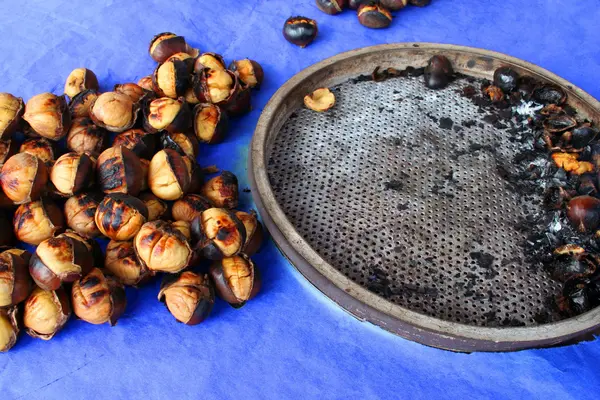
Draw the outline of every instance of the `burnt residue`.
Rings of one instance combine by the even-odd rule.
[[[447,117],[442,117],[441,119],[440,117],[439,124],[440,128],[445,129],[452,129],[454,122],[451,118]]]
[[[385,190],[401,191],[403,189],[404,185],[401,181],[396,180],[392,180],[384,183]]]

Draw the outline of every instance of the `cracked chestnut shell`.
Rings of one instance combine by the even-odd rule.
[[[55,290],[59,288],[63,282],[73,282],[90,271],[93,267],[93,256],[86,245],[80,241],[65,235],[60,235],[41,242],[36,249],[35,254],[31,257],[29,265],[29,271],[32,277],[38,286],[45,290]]]
[[[553,133],[559,133],[568,130],[577,126],[577,122],[574,118],[567,115],[554,115],[544,120],[543,125],[544,129],[548,132]]]
[[[51,93],[43,93],[32,97],[26,104],[23,118],[34,132],[41,136],[51,140],[58,140],[64,137],[68,131],[69,126],[71,121],[71,117],[64,96],[57,96]]]
[[[113,87],[114,92],[120,93],[126,95],[130,98],[133,103],[137,103],[145,96],[147,92],[142,87],[137,84],[133,83],[127,83],[123,84],[117,84]]]
[[[72,71],[67,78],[65,84],[64,89],[64,93],[70,98],[74,97],[81,92],[88,89],[97,90],[99,89],[99,86],[97,78],[93,71],[86,68],[77,68]]]
[[[181,132],[185,131],[189,128],[190,124],[191,115],[189,107],[183,98],[175,99],[167,97],[163,97],[151,101],[144,111],[144,126],[145,130],[151,133],[156,133],[160,131],[175,132]]]
[[[0,140],[0,169],[4,163],[12,156],[17,153],[17,142],[13,138],[9,138],[5,140]]]
[[[156,151],[157,143],[157,139],[155,135],[148,133],[141,129],[131,129],[117,135],[114,139],[113,143],[113,147],[118,147],[120,146],[125,147],[134,152],[139,158],[151,159]]]
[[[106,250],[104,266],[107,271],[118,279],[122,284],[132,286],[138,286],[148,281],[154,274],[138,261],[133,245],[133,241],[117,241],[111,240],[107,245]]]
[[[33,337],[47,340],[51,339],[64,327],[71,315],[71,309],[68,296],[64,289],[60,287],[55,290],[44,290],[36,286],[24,304],[23,323],[26,333]]]
[[[37,157],[46,164],[47,167],[51,167],[54,163],[56,158],[57,152],[55,148],[54,143],[44,138],[31,138],[33,139],[28,139],[22,143],[19,152],[22,153],[28,153],[33,155]]]
[[[195,250],[204,257],[211,260],[219,260],[225,257],[230,257],[238,254],[241,252],[246,240],[246,232],[243,223],[236,217],[234,213],[228,210],[220,208],[211,208],[204,211],[192,220],[191,225],[192,239],[196,243]]]
[[[144,202],[148,210],[148,221],[153,221],[158,219],[162,219],[169,215],[169,208],[166,202],[160,199],[152,193],[148,192],[144,192],[139,195],[139,199]]]
[[[48,180],[48,169],[42,160],[32,154],[26,153],[18,153],[7,160],[2,167],[0,174],[0,184],[6,196],[16,204],[22,204],[39,199],[46,187]]]
[[[219,296],[235,308],[240,308],[249,300],[256,296],[260,289],[261,283],[260,275],[253,262],[244,253],[237,256],[224,258],[211,264],[210,269],[210,274],[215,284],[216,291]]]
[[[222,56],[216,53],[211,52],[203,53],[196,58],[193,69],[194,73],[198,73],[207,68],[214,70],[225,70],[226,66],[225,62]]]
[[[378,4],[374,3],[370,3],[368,4],[364,4],[360,6],[357,12],[359,22],[364,26],[370,28],[375,29],[379,29],[388,27],[391,23],[393,18],[388,9]]]
[[[0,252],[0,307],[7,307],[12,305],[16,305],[26,299],[32,289],[32,284],[25,259],[9,251]]]
[[[149,91],[153,91],[152,75],[148,75],[143,77],[138,80],[137,85],[141,87],[143,89]]]
[[[331,15],[335,15],[341,13],[347,4],[347,0],[316,0],[316,4],[319,9],[325,13]]]
[[[156,62],[161,63],[165,62],[170,57],[174,54],[187,51],[188,47],[184,37],[175,34],[170,32],[164,32],[158,34],[152,38],[149,47],[149,51],[150,55]]]
[[[11,228],[11,221],[10,217],[6,211],[0,210],[0,246],[9,246],[13,244],[14,240],[13,230]]]
[[[99,205],[102,200],[102,195],[95,193],[81,193],[68,199],[65,204],[64,209],[64,213],[66,218],[66,222],[68,226],[80,235],[86,238],[92,238],[100,236],[101,232],[96,225],[95,220],[95,214]]]
[[[58,232],[62,231],[65,227],[65,222],[62,211],[54,202],[47,198],[41,198],[40,200],[20,205],[15,212],[13,219],[13,225],[15,234],[18,240],[33,245],[37,245],[43,241],[52,237]]]
[[[89,113],[91,106],[96,99],[99,95],[98,90],[89,89],[82,91],[72,98],[69,104],[69,108],[71,115],[72,119],[80,118],[89,117]]]
[[[551,84],[544,84],[540,85],[534,89],[532,95],[532,99],[537,102],[544,105],[551,104],[561,105],[565,103],[567,98],[567,95],[565,91],[559,87]]]
[[[172,224],[173,228],[181,232],[189,243],[192,239],[191,232],[191,225],[189,222],[185,221],[173,221]]]
[[[124,312],[127,304],[126,295],[123,285],[114,278],[110,276],[105,276],[100,269],[95,268],[81,279],[74,282],[71,295],[73,312],[81,319],[92,324],[101,324],[109,322],[111,326],[115,325]]]
[[[189,271],[185,271],[176,275],[165,275],[162,281],[158,299],[164,302],[170,312],[178,321],[188,325],[197,325],[206,319],[209,315],[213,307],[215,300],[215,295],[213,286],[208,276]]]
[[[157,66],[152,76],[153,86],[154,91],[161,97],[169,97],[175,99],[184,95],[187,88],[188,87],[189,77],[188,67],[186,63],[177,59],[171,59]]]
[[[241,221],[244,226],[246,234],[246,239],[242,250],[247,256],[251,256],[259,250],[262,244],[263,238],[263,230],[262,226],[258,220],[256,214],[256,212],[252,211],[248,213],[240,211],[236,211],[235,214],[237,218]]]
[[[498,87],[503,91],[507,93],[511,92],[517,89],[519,77],[518,73],[510,67],[499,67],[494,71],[493,79],[494,85]]]
[[[132,239],[138,232],[142,226],[148,219],[148,210],[145,204],[139,199],[129,195],[118,193],[114,193],[106,196],[98,206],[95,216],[95,221],[98,228],[102,234],[113,240],[124,241]]]
[[[196,106],[193,113],[193,121],[194,131],[199,141],[210,144],[215,144],[221,142],[228,128],[228,118],[227,113],[218,106],[208,103],[203,103]]]
[[[11,349],[16,344],[19,332],[20,332],[18,320],[19,308],[16,306],[5,309],[0,308],[0,352],[5,352]]]
[[[71,151],[80,154],[87,153],[96,158],[108,145],[108,133],[106,130],[96,126],[90,118],[84,117],[75,119],[72,124],[67,135],[66,142],[67,148]]]
[[[174,227],[170,222],[157,220],[144,224],[134,239],[134,247],[139,260],[142,264],[152,271],[172,273],[178,273],[187,267],[192,259],[193,254],[188,240],[182,232]]]
[[[104,257],[102,251],[98,242],[92,239],[87,239],[75,232],[70,230],[68,230],[63,233],[55,237],[58,238],[65,237],[70,238],[79,242],[85,246],[92,256],[92,265],[99,268],[103,267],[104,263]]]
[[[500,102],[504,100],[504,93],[500,87],[492,85],[488,85],[490,86],[486,86],[483,90],[484,94],[489,98],[492,103],[496,103]]]
[[[567,205],[567,216],[570,221],[580,232],[595,231],[600,225],[600,200],[591,196],[585,195],[583,196],[578,196],[571,199]]]
[[[172,207],[172,216],[174,220],[178,221],[180,220],[190,222],[204,211],[215,206],[210,201],[201,195],[193,194],[188,194],[175,202]]]
[[[232,71],[237,73],[239,78],[244,84],[250,88],[259,88],[264,78],[264,72],[262,66],[257,62],[253,60],[249,59],[244,59],[240,60],[235,60],[231,62],[228,69]]]
[[[195,136],[184,133],[178,132],[166,132],[161,135],[161,144],[163,149],[168,148],[176,151],[181,155],[189,157],[190,159],[195,160],[198,155],[199,147],[199,143]]]
[[[170,149],[163,149],[156,154],[151,160],[148,173],[148,183],[151,190],[156,196],[164,200],[176,200],[182,197],[187,191],[190,185],[191,173],[191,161],[174,150]]]
[[[231,116],[237,117],[245,114],[251,111],[251,91],[250,87],[238,79],[238,84],[236,85],[236,89],[234,93],[224,106],[225,111]]]
[[[141,186],[141,190],[144,191],[149,189],[148,180],[148,173],[149,169],[150,161],[145,159],[140,159],[140,166],[142,170],[143,180],[142,178]]]
[[[220,175],[214,177],[205,182],[201,190],[201,194],[217,207],[231,209],[237,207],[239,198],[238,183],[237,177],[232,173],[228,171],[222,171]]]
[[[167,62],[174,60],[180,61],[184,62],[188,71],[188,73],[192,73],[196,59],[196,58],[191,55],[187,53],[179,52],[181,53],[176,53],[169,57],[166,61]]]
[[[397,11],[402,9],[407,6],[408,2],[408,0],[379,0],[379,3],[384,7],[391,11]]]
[[[92,104],[90,110],[90,117],[96,125],[109,131],[119,133],[130,129],[135,123],[138,116],[139,104],[133,102],[129,96],[122,93],[114,92],[107,92],[100,95]]]
[[[99,155],[97,162],[97,179],[99,188],[105,193],[121,193],[128,194],[135,196],[141,191],[144,174],[141,165],[140,160],[133,151],[120,145],[119,147],[110,147]]]
[[[94,161],[86,154],[80,154],[73,152],[64,154],[57,159],[50,172],[50,179],[59,194],[63,196],[69,197],[82,191],[90,185],[94,174],[95,166]]]
[[[24,112],[24,103],[22,99],[14,96],[9,93],[0,93],[0,139],[6,139],[11,137],[13,133],[17,131],[22,116]]]
[[[429,88],[434,89],[441,89],[447,86],[454,72],[451,62],[448,58],[442,55],[435,55],[429,59],[427,66],[425,67],[424,74],[425,85]]]
[[[200,102],[206,103],[210,103],[218,105],[225,105],[233,100],[239,89],[239,82],[236,74],[227,70],[214,70],[206,68],[198,72],[193,79],[193,85],[196,96]]]
[[[283,27],[283,34],[286,40],[291,43],[302,48],[303,48],[310,44],[316,37],[318,33],[318,26],[316,21],[302,16],[297,16],[295,17],[291,17],[286,20]]]

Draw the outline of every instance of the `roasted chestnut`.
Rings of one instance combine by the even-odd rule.
[[[304,103],[306,107],[314,111],[321,112],[327,111],[335,105],[335,97],[333,93],[327,88],[319,88],[304,97]]]
[[[246,240],[246,232],[243,223],[236,217],[234,213],[228,210],[220,208],[211,208],[204,211],[191,222],[191,227],[192,237],[195,243],[195,250],[207,259],[216,260],[236,255],[241,252]]]
[[[148,221],[153,221],[159,219],[161,219],[168,214],[169,210],[168,205],[162,200],[153,194],[148,192],[144,192],[139,195],[139,199],[143,201],[146,206],[148,210]]]
[[[384,7],[391,11],[397,11],[407,6],[408,2],[408,0],[379,0],[379,3]]]
[[[95,268],[81,279],[74,282],[71,296],[73,312],[81,319],[92,324],[101,324],[109,322],[111,326],[114,326],[125,311],[127,301],[125,291],[123,285],[114,278],[110,276],[105,276],[100,269]]]
[[[191,173],[191,161],[174,150],[170,149],[163,149],[157,153],[151,160],[148,173],[148,183],[151,190],[156,196],[164,200],[176,200],[185,195],[190,185]]]
[[[207,103],[199,104],[194,108],[193,124],[194,126],[194,131],[198,140],[209,144],[213,144],[221,142],[228,128],[228,115],[221,108],[213,104]]]
[[[431,0],[408,0],[411,5],[420,7],[424,7],[430,4],[431,2]]]
[[[157,220],[144,224],[137,234],[134,239],[134,248],[140,262],[150,270],[171,273],[175,273],[179,272],[188,266],[192,258],[193,253],[188,240],[182,232],[174,227],[170,222]]]
[[[131,128],[136,122],[138,115],[139,105],[133,102],[129,96],[122,93],[112,92],[107,92],[98,96],[91,106],[90,111],[90,117],[96,125],[113,132],[122,132]]]
[[[107,147],[108,141],[107,131],[101,128],[96,126],[90,118],[85,117],[74,119],[67,135],[66,142],[68,149],[73,152],[80,154],[88,153],[90,156],[96,157]]]
[[[572,148],[577,149],[582,149],[588,145],[597,137],[599,133],[598,129],[591,127],[588,125],[583,125],[576,128],[572,131],[569,144]]]
[[[65,223],[61,209],[53,202],[45,197],[39,200],[20,205],[15,212],[13,219],[14,232],[18,240],[33,245],[37,245],[43,241],[50,238],[60,231],[64,229]]]
[[[310,44],[316,37],[318,33],[317,21],[301,16],[291,17],[286,20],[283,29],[283,35],[287,41],[302,48],[303,48]]]
[[[235,308],[240,308],[249,300],[256,296],[260,289],[261,283],[260,274],[253,263],[246,255],[242,254],[237,256],[223,258],[222,260],[216,261],[210,266],[210,274],[215,284],[216,291],[219,296]]]
[[[204,211],[215,206],[206,198],[196,194],[188,194],[175,202],[172,207],[172,215],[174,220],[178,221],[180,220],[190,222],[197,216],[198,216]]]
[[[165,275],[162,281],[158,299],[164,302],[170,312],[178,321],[188,325],[197,325],[206,319],[210,313],[213,307],[215,299],[214,289],[208,275],[201,275],[191,271],[185,271],[176,275]]]
[[[544,120],[543,125],[545,130],[551,133],[559,133],[568,130],[577,126],[577,122],[574,118],[567,115],[554,115]]]
[[[124,84],[119,84],[115,85],[113,90],[115,92],[127,95],[133,103],[138,103],[146,93],[142,87],[134,83],[126,83]]]
[[[114,139],[113,143],[113,147],[123,146],[134,152],[139,158],[151,159],[156,150],[157,142],[157,136],[150,134],[141,129],[131,129],[117,135]]]
[[[16,344],[19,332],[18,313],[18,307],[15,306],[10,308],[0,308],[0,352],[5,352],[11,349]]]
[[[22,257],[7,251],[0,253],[0,307],[5,307],[18,304],[27,298],[32,288],[32,284],[27,265]]]
[[[440,55],[435,55],[429,59],[427,66],[425,67],[424,74],[425,84],[428,88],[435,89],[441,89],[447,86],[454,72],[452,65],[447,57]]]
[[[335,15],[341,13],[346,6],[347,0],[316,0],[316,4],[319,9],[325,13],[331,15]]]
[[[182,132],[187,130],[190,125],[190,111],[188,106],[185,102],[183,98],[173,99],[166,97],[162,97],[152,101],[144,111],[144,128],[151,133],[155,133],[164,130],[170,132]]]
[[[202,54],[196,58],[194,65],[194,72],[198,73],[207,68],[214,70],[226,70],[225,62],[222,56],[218,54],[210,52]]]
[[[152,75],[147,75],[149,76],[142,77],[137,83],[137,85],[144,89],[148,91],[153,91]]]
[[[188,85],[189,77],[188,67],[186,63],[177,59],[170,59],[157,66],[152,76],[153,82],[153,90],[161,97],[169,97],[175,99],[181,96],[183,96]]]
[[[88,89],[98,90],[99,86],[97,78],[95,74],[91,70],[84,68],[77,68],[72,71],[67,78],[65,84],[64,88],[64,92],[68,97],[72,98],[81,92]]]
[[[600,199],[590,196],[585,195],[583,196],[577,196],[570,200],[567,206],[567,216],[572,224],[581,232],[594,231],[600,226]]]
[[[22,98],[18,98],[9,93],[0,93],[0,139],[5,139],[10,138],[13,133],[17,130],[22,116],[24,112],[24,104]]]
[[[391,14],[388,9],[378,4],[374,3],[369,3],[359,6],[357,13],[359,22],[364,26],[369,28],[378,29],[384,28],[388,27],[391,23],[393,18]]]
[[[68,296],[64,289],[60,287],[55,290],[44,290],[36,286],[24,304],[23,323],[25,330],[31,337],[49,340],[53,338],[57,332],[61,330],[67,322],[71,315],[71,309]]]
[[[23,118],[34,132],[41,136],[51,140],[58,140],[65,136],[68,130],[71,120],[70,114],[64,96],[57,96],[51,93],[43,93],[32,97],[26,104]]]
[[[33,139],[28,139],[22,143],[19,152],[24,153],[28,153],[33,155],[37,157],[46,164],[46,166],[50,167],[54,164],[56,157],[56,151],[53,143],[48,140],[44,138],[31,138]]]
[[[149,50],[150,56],[157,62],[161,63],[165,61],[174,54],[187,51],[188,47],[184,37],[168,32],[160,33],[153,38],[150,43]]]
[[[566,303],[566,312],[572,315],[578,315],[588,311],[591,309],[590,300],[588,294],[588,288],[589,280],[585,279],[573,279],[568,281],[567,281],[563,287],[563,297]]]
[[[200,102],[198,98],[197,98],[193,87],[189,86],[186,90],[184,94],[184,98],[187,103],[191,105],[195,105],[199,103]]]
[[[181,232],[188,241],[189,242],[190,242],[192,238],[191,233],[191,225],[189,222],[185,221],[173,221],[172,224],[173,228]]]
[[[94,173],[95,166],[93,160],[86,154],[80,154],[72,152],[63,155],[56,161],[50,172],[50,179],[59,194],[63,196],[71,196],[80,192],[87,188],[91,183]]]
[[[200,193],[217,207],[226,208],[231,209],[237,207],[239,195],[237,177],[232,173],[228,171],[222,171],[220,175],[216,176],[205,182]]]
[[[126,194],[114,193],[106,196],[98,206],[95,216],[95,222],[101,233],[113,240],[122,241],[130,240],[137,234],[140,229],[148,220],[148,210],[145,204],[139,199]]]
[[[97,98],[99,94],[97,90],[89,89],[88,90],[84,90],[79,93],[72,98],[69,104],[69,108],[71,115],[72,119],[80,118],[89,117],[89,112],[92,104]]]
[[[81,193],[68,199],[65,204],[64,209],[64,213],[66,217],[66,222],[68,226],[80,235],[86,238],[93,238],[101,235],[100,231],[96,225],[95,220],[95,214],[99,205],[102,200],[102,196],[97,193]]]
[[[349,0],[348,2],[348,6],[350,9],[357,10],[361,5],[372,2],[374,0]]]
[[[492,103],[496,103],[500,102],[504,100],[504,93],[503,91],[500,87],[492,85],[487,85],[483,90],[484,94],[489,98]]]
[[[31,258],[31,253],[26,250],[15,248],[11,248],[7,250],[4,250],[4,252],[11,254],[21,259],[22,259],[25,264],[25,265],[29,265],[29,262]]]
[[[493,78],[494,85],[498,87],[506,93],[516,90],[519,78],[518,72],[509,67],[500,67],[495,70]]]
[[[582,248],[574,245],[567,245],[553,251],[555,255],[554,259],[549,266],[553,279],[563,282],[576,278],[583,278],[591,275],[597,270],[596,260]]]
[[[543,104],[552,104],[561,105],[565,102],[567,98],[567,94],[564,90],[557,86],[550,84],[546,84],[538,86],[534,89],[532,95],[532,99],[538,103]]]
[[[247,87],[252,88],[259,88],[264,78],[264,73],[262,68],[260,64],[254,60],[248,59],[244,59],[240,60],[235,60],[231,62],[229,66],[229,70],[237,73],[239,78]]]
[[[117,241],[111,240],[107,245],[104,265],[106,270],[117,278],[123,285],[136,286],[145,283],[153,276],[152,272],[140,263],[137,258],[132,241]]]
[[[29,271],[32,277],[38,286],[45,290],[55,290],[59,288],[63,282],[73,282],[89,272],[93,267],[93,256],[85,244],[66,235],[60,235],[41,242],[36,249],[35,254],[31,257],[29,265]]]
[[[263,240],[263,231],[262,226],[258,220],[255,211],[248,213],[240,211],[236,211],[235,214],[238,219],[242,222],[245,228],[246,236],[245,243],[241,251],[248,256],[255,254],[259,250]]]
[[[172,132],[174,133],[165,132],[161,137],[161,144],[163,149],[166,148],[172,149],[183,155],[195,160],[198,155],[199,147],[199,143],[195,136],[179,132]]]
[[[11,246],[15,239],[13,232],[11,228],[12,226],[10,217],[6,211],[0,209],[0,246]]]
[[[205,69],[197,73],[192,81],[196,96],[200,101],[220,105],[225,105],[233,101],[237,95],[240,89],[237,75],[230,71],[226,70],[217,70]]]
[[[17,142],[13,138],[9,138],[5,140],[0,140],[0,169],[4,163],[17,152]]]
[[[0,183],[6,196],[16,204],[22,204],[39,199],[46,187],[48,180],[48,170],[45,164],[37,157],[28,153],[18,153],[7,160],[2,167],[0,174]]]
[[[99,188],[105,193],[121,193],[128,194],[135,196],[141,191],[144,175],[139,159],[133,151],[123,146],[111,147],[100,154],[97,161],[97,178]]]
[[[68,229],[67,231],[57,236],[57,238],[66,237],[78,241],[85,246],[92,256],[92,263],[94,267],[101,268],[104,266],[104,256],[98,242],[92,239],[87,239],[75,232]]]

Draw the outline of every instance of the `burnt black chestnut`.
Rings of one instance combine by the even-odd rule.
[[[302,48],[306,47],[308,45],[314,40],[318,33],[318,27],[316,21],[302,16],[295,17],[291,17],[286,20],[283,29],[283,35],[287,41]]]
[[[369,4],[364,4],[359,7],[357,14],[359,21],[363,26],[374,29],[379,29],[388,27],[391,23],[393,18],[388,9],[378,4],[374,3],[367,3]]]
[[[493,79],[494,85],[498,87],[506,93],[514,91],[517,87],[519,77],[518,73],[509,67],[501,67],[495,70]]]
[[[441,89],[447,86],[451,78],[454,73],[452,65],[448,58],[442,55],[435,55],[429,60],[424,72],[425,85],[429,88],[434,89]]]
[[[554,85],[548,84],[538,86],[538,87],[534,89],[532,96],[533,100],[541,104],[552,104],[561,105],[565,102],[567,98],[567,94],[560,88]]]

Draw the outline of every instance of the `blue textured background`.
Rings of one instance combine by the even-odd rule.
[[[219,301],[210,320],[193,328],[176,323],[156,297],[159,283],[129,293],[129,309],[116,327],[94,326],[74,319],[49,343],[23,335],[13,351],[0,355],[0,399],[110,399],[133,398],[164,399],[205,398],[209,399],[318,398],[324,399],[483,398],[598,398],[600,391],[600,341],[569,347],[504,354],[454,354],[415,344],[353,319],[308,284],[269,242],[255,258],[264,275],[264,291],[239,311]],[[427,9],[411,8],[399,13],[390,30],[376,31],[360,27],[352,11],[333,18],[318,11],[312,0],[294,1],[174,1],[4,0],[0,2],[0,89],[27,99],[43,90],[62,94],[64,79],[73,68],[84,66],[96,72],[105,91],[117,83],[133,81],[151,72],[154,64],[145,50],[152,35],[162,31],[176,31],[202,50],[222,53],[226,59],[249,57],[263,63],[267,79],[254,99],[255,111],[235,123],[225,144],[202,149],[201,162],[233,170],[241,179],[242,189],[248,185],[245,175],[247,147],[260,112],[274,91],[299,70],[342,51],[375,44],[408,41],[427,41],[467,45],[503,52],[543,66],[600,98],[600,44],[598,0],[540,0],[464,1],[436,0]],[[301,50],[282,40],[281,27],[286,18],[298,13],[318,20],[320,35],[311,46]],[[250,194],[243,194],[245,206],[251,207]]]

